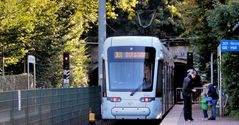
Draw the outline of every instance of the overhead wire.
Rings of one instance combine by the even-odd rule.
[[[137,17],[139,24],[142,28],[146,28],[150,26],[151,26],[152,23],[156,16],[155,15],[157,11],[157,9],[159,5],[158,5],[154,8],[149,10],[145,9],[143,9],[143,7],[142,6],[140,10],[139,8],[136,12],[137,13]],[[147,14],[147,12],[151,12],[153,13],[149,15],[153,15],[152,16],[148,24],[143,24],[141,20],[143,19],[139,16],[142,15],[143,11],[145,11]],[[138,1],[142,4],[140,5],[144,5],[141,3],[144,1],[140,0]]]

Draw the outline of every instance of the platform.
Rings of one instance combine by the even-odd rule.
[[[225,116],[223,117],[217,117],[216,120],[204,120],[203,115],[203,113],[201,109],[199,104],[193,104],[192,107],[192,116],[194,120],[195,121],[190,122],[186,122],[184,119],[183,112],[183,104],[179,104],[181,105],[176,105],[174,106],[163,120],[160,125],[239,125],[239,120],[235,120],[231,118]],[[208,113],[209,117],[210,115],[210,110]]]

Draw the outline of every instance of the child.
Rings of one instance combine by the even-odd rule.
[[[206,93],[202,92],[201,95],[201,107],[203,111],[204,119],[207,120],[208,119],[208,115],[207,111],[208,109],[208,105],[207,107],[208,100],[206,96],[207,96]]]
[[[207,104],[210,108],[212,104],[212,98],[209,96],[206,97],[207,103]]]

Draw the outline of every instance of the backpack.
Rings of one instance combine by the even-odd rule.
[[[217,89],[212,85],[210,85],[209,88],[208,95],[213,99],[219,99],[219,97]]]

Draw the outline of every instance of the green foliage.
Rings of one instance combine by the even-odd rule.
[[[223,38],[223,39],[227,39],[231,38],[233,34],[232,35],[232,30],[238,18],[239,8],[239,2],[231,2],[233,3],[225,4],[227,5],[218,3],[214,5],[215,9],[214,10],[208,11],[208,17],[207,15],[208,25],[212,28],[211,32],[216,36],[218,41]]]
[[[239,8],[239,2],[237,1],[230,1],[226,4],[217,3],[214,5],[215,9],[208,11],[207,20],[208,20],[208,24],[211,28],[211,32],[214,32],[216,35],[215,39],[219,42],[220,39],[238,39],[238,32],[234,33],[232,33],[232,29],[234,26],[238,18]],[[229,104],[228,111],[237,116],[239,115],[232,112],[237,111],[238,111],[239,107],[239,91],[238,93],[239,85],[239,73],[238,75],[239,69],[239,59],[238,61],[239,56],[238,52],[226,52],[222,54],[222,71],[223,89],[225,89],[225,91],[229,96]]]
[[[77,87],[82,86],[87,86],[88,82],[89,81],[87,72],[88,66],[90,59],[90,58],[87,54],[86,56],[87,50],[87,49],[84,43],[85,41],[83,40],[79,41],[75,41],[71,40],[73,41],[68,42],[65,49],[66,51],[70,52],[73,58],[71,60],[71,79],[70,77],[71,82],[71,86]]]
[[[106,0],[106,15],[107,19],[111,19],[115,20],[120,17],[118,16],[123,13],[126,15],[124,15],[125,17],[123,18],[126,18],[130,20],[135,16],[135,12],[134,8],[135,8],[137,4],[137,0]]]
[[[182,15],[184,24],[186,27],[185,33],[181,34],[182,37],[188,37],[197,38],[190,41],[192,47],[191,51],[196,55],[194,59],[196,63],[197,62],[194,68],[198,69],[200,73],[206,73],[206,76],[208,76],[207,72],[210,73],[207,71],[211,69],[209,68],[208,68],[206,64],[210,61],[210,54],[215,51],[217,46],[217,41],[213,38],[215,37],[214,33],[211,32],[211,28],[208,26],[207,15],[207,11],[208,11],[214,8],[213,7],[214,1],[210,0],[184,0],[179,8],[180,11]]]
[[[117,9],[116,8],[117,16],[118,18],[108,20],[108,26],[109,28],[107,33],[108,36],[121,35],[144,35],[161,37],[170,36],[176,36],[183,32],[184,30],[184,26],[182,22],[182,19],[181,14],[177,8],[178,7],[180,2],[178,2],[174,0],[166,0],[162,1],[156,0],[143,0],[138,2],[134,2],[134,4],[129,4],[127,3],[122,5],[130,5],[132,9],[129,9],[133,14]],[[137,14],[139,14],[141,23],[145,26],[149,24],[154,12],[155,12],[155,16],[152,23],[149,27],[145,28],[142,28],[139,24],[139,20],[137,16]],[[112,1],[112,5],[118,5],[113,3]],[[127,16],[128,14],[128,18],[124,18]],[[115,1],[119,1],[121,0],[117,0]]]
[[[232,116],[233,118],[238,120],[239,118],[239,114],[238,110],[233,110],[230,114],[231,118]]]
[[[197,67],[200,72],[207,73],[209,77],[210,72],[209,64],[211,51],[212,53],[213,51],[215,56],[217,48],[221,39],[238,39],[239,32],[232,33],[232,30],[236,23],[239,17],[239,2],[236,0],[227,0],[229,1],[221,0],[184,0],[180,9],[181,13],[184,18],[184,23],[186,27],[186,30],[182,36],[189,37],[195,37],[199,39],[191,41],[191,45],[196,56]],[[238,68],[239,63],[238,58],[239,58],[239,54],[234,52],[228,53],[223,53],[222,60],[222,70],[223,88],[229,96],[229,101],[228,111],[235,115],[233,112],[238,111],[239,107],[239,95],[238,91],[239,87],[239,76],[238,72],[239,66]]]
[[[224,88],[226,93],[228,94],[230,98],[229,99],[229,111],[238,110],[239,108],[239,90],[238,92],[239,86],[239,67],[239,62],[238,57],[239,59],[239,53],[237,52],[231,52],[229,53],[224,53],[222,57],[222,70],[223,84],[223,88]]]
[[[41,75],[41,81],[44,81],[43,85],[50,83],[54,86],[60,86],[63,80],[62,79],[62,52],[67,51],[71,53],[71,75],[70,84],[73,86],[86,86],[88,81],[87,68],[89,59],[86,55],[86,48],[79,44],[85,42],[84,40],[80,40],[81,35],[85,32],[87,32],[90,27],[91,29],[91,23],[95,23],[97,20],[97,2],[89,0],[81,1],[73,0],[71,1],[60,1],[62,2],[51,1],[54,2],[47,7],[44,11],[46,12],[41,12],[42,20],[41,22],[47,22],[42,24],[42,25],[38,23],[37,26],[39,26],[40,36],[36,38],[38,40],[43,38],[47,38],[40,41],[45,41],[42,47],[40,49],[38,44],[36,44],[41,52],[42,53],[45,49],[45,53],[44,57],[53,57],[51,58],[42,58],[44,64],[43,64],[42,70],[38,69],[43,72],[48,71],[49,74]],[[47,28],[43,31],[42,28]],[[48,15],[42,15],[46,13]],[[50,19],[46,21],[45,19]],[[35,51],[37,55],[38,52]],[[54,73],[51,72],[54,71]]]
[[[118,35],[127,35],[124,33],[128,33],[130,30],[134,25],[134,24],[132,25],[130,21],[134,20],[136,14],[135,9],[138,2],[136,1],[138,0],[108,0],[107,3],[107,36]],[[128,24],[130,25],[132,26],[128,26]]]
[[[27,9],[23,7],[26,3],[15,0],[11,0],[7,2],[1,1],[0,2],[0,7],[2,11],[0,13],[0,37],[1,45],[3,48],[3,52],[6,65],[13,64],[15,64],[20,61],[21,58],[28,52],[26,48],[27,41],[29,40],[29,37],[27,37],[27,34],[31,32],[33,28],[32,26],[33,22],[32,23],[33,18],[31,14],[27,11]]]
[[[19,1],[13,0],[9,2],[1,2],[4,12],[2,15],[1,25],[2,29],[1,34],[1,41],[3,41],[4,50],[5,50],[4,56],[7,64],[18,63],[23,56],[27,53],[36,56],[37,68],[37,79],[38,87],[44,87],[59,86],[62,82],[62,54],[67,43],[73,41],[78,41],[82,33],[87,31],[90,27],[89,23],[95,22],[97,19],[97,3],[93,1],[89,0],[85,0],[84,2],[75,0],[68,1],[60,0],[51,1],[49,0],[41,0]],[[76,79],[80,76],[84,76],[85,73],[75,73],[74,75]],[[72,62],[74,62],[75,57],[78,58],[78,56],[72,55]],[[77,49],[78,47],[72,45],[71,49]],[[80,51],[83,53],[77,53],[80,54],[85,55],[85,52]],[[9,61],[11,58],[12,62]],[[81,67],[88,66],[85,65]],[[71,80],[74,81],[74,78]]]
[[[153,34],[154,35],[161,37],[172,36],[177,36],[181,34],[184,30],[183,20],[181,16],[181,14],[177,7],[179,6],[179,2],[176,2],[172,0],[164,0],[166,1],[158,2],[157,5],[158,5],[156,8],[157,10],[155,19],[153,23],[152,24],[151,30],[150,30]],[[154,3],[158,1],[152,1],[151,4],[154,5],[156,4]]]
[[[88,81],[87,71],[90,59],[87,53],[87,48],[84,44],[86,40],[85,37],[87,33],[93,26],[97,24],[98,14],[97,16],[98,8],[98,1],[94,0],[10,0],[6,1],[0,1],[0,24],[0,47],[4,52],[3,54],[6,65],[4,66],[7,67],[16,64],[22,63],[23,57],[27,54],[31,54],[36,57],[37,71],[37,87],[61,87],[63,79],[62,58],[63,52],[66,51],[70,52],[71,56],[71,77],[70,81],[72,86],[86,86]],[[133,8],[137,5],[137,0],[125,0],[123,1],[119,0],[115,1],[109,0],[107,3],[108,15],[109,19],[117,18],[116,10],[121,11],[127,14],[129,19],[135,14]]]

